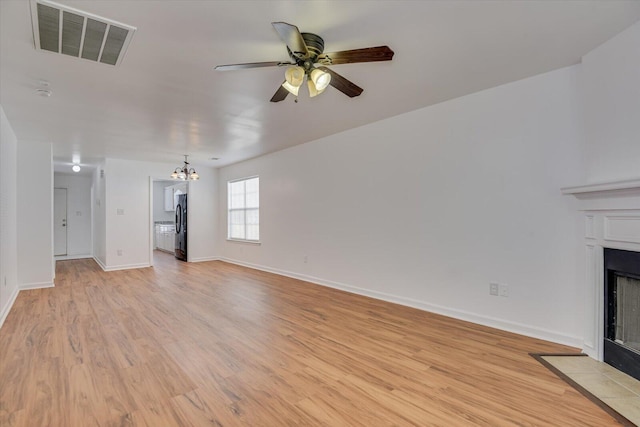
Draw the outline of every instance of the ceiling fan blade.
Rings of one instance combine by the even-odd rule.
[[[291,63],[278,61],[272,61],[270,62],[259,62],[249,63],[235,64],[219,65],[214,68],[216,70],[222,71],[255,68],[269,67],[273,66],[277,66],[296,65]]]
[[[289,93],[290,92],[281,85],[270,100],[272,102],[278,102],[282,101],[286,98]]]
[[[273,26],[278,33],[280,37],[296,57],[300,57],[309,58],[309,53],[307,47],[301,34],[297,26],[282,22],[272,22]]]
[[[331,78],[330,85],[342,92],[346,95],[350,97],[355,97],[360,95],[364,90],[352,82],[337,73],[326,67],[321,66],[317,68],[330,74]]]
[[[317,62],[326,65],[332,65],[363,62],[388,61],[392,59],[395,53],[387,46],[376,46],[378,47],[373,47],[350,50],[328,53],[324,53],[318,56]]]

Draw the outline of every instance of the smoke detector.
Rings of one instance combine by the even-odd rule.
[[[31,11],[34,40],[36,49],[68,55],[74,57],[116,66],[120,64],[136,30],[134,27],[46,0],[31,0]]]

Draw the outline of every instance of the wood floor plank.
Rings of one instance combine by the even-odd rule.
[[[564,353],[578,350],[256,270],[221,262],[183,263],[164,253],[157,253],[154,268],[105,272],[91,259],[56,262],[56,288],[21,291],[0,332],[0,425],[7,426],[344,426],[616,426],[618,422],[530,357],[528,353]]]

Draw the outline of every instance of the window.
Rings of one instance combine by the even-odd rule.
[[[228,238],[234,240],[259,241],[259,176],[250,178],[228,182]]]

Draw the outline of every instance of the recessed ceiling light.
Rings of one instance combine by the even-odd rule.
[[[76,164],[72,166],[72,171],[77,173],[78,172],[82,169],[81,168],[79,165]]]

